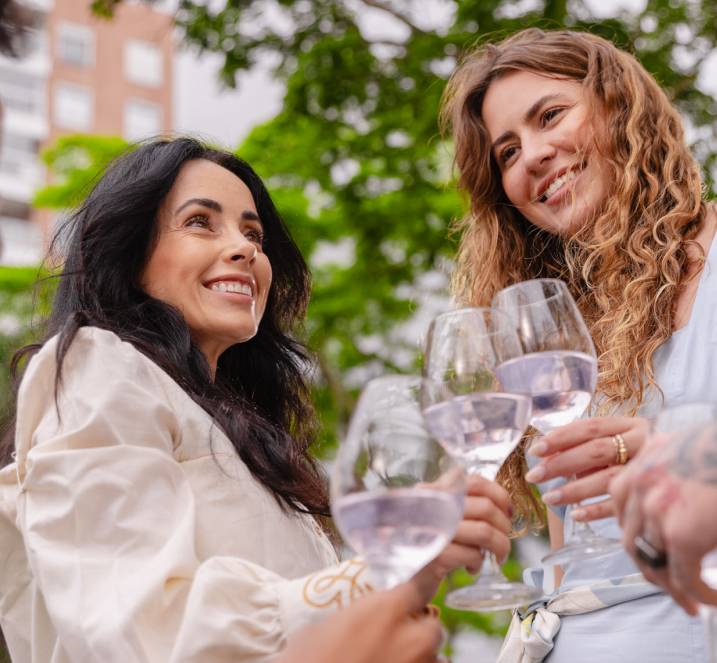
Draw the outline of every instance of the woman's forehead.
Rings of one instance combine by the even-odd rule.
[[[242,210],[249,209],[256,212],[256,205],[252,194],[247,185],[235,174],[223,167],[205,159],[195,159],[184,164],[173,186],[163,204],[164,210],[173,213],[189,199],[197,198],[214,200],[218,202],[222,208],[231,209],[241,207]]]

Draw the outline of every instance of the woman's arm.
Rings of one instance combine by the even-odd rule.
[[[564,523],[551,509],[547,509],[548,530],[550,539],[551,549],[554,551],[564,546]],[[564,572],[561,566],[554,565],[554,590],[560,586]]]

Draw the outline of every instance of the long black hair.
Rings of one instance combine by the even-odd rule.
[[[230,153],[210,148],[192,137],[151,139],[112,161],[82,204],[72,214],[52,241],[65,257],[46,334],[41,342],[23,347],[13,357],[14,373],[24,358],[29,360],[51,337],[58,335],[56,388],[61,384],[61,364],[79,328],[90,325],[114,332],[166,371],[226,434],[253,475],[272,492],[284,508],[328,516],[328,497],[324,478],[307,451],[315,433],[317,418],[311,400],[306,372],[310,364],[307,348],[294,334],[305,318],[310,292],[310,278],[307,266],[260,178],[248,164]],[[248,185],[264,229],[264,251],[271,263],[273,276],[265,311],[255,338],[231,346],[219,358],[214,378],[205,356],[191,338],[190,329],[179,311],[167,303],[150,297],[139,287],[140,277],[158,239],[158,211],[185,163],[197,159],[208,160],[228,170]],[[14,445],[14,425],[0,444],[0,457],[6,465]]]

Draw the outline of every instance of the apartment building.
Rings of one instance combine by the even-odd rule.
[[[51,213],[31,209],[29,204],[35,190],[47,180],[47,174],[38,160],[39,150],[60,136],[73,133],[121,135],[130,140],[172,128],[172,17],[155,11],[143,4],[122,4],[111,21],[93,16],[90,10],[90,0],[27,0],[37,13],[39,29],[27,57],[17,61],[0,57],[0,97],[4,110],[2,143],[0,153],[0,236],[3,244],[0,265],[36,264],[44,252],[53,221]]]

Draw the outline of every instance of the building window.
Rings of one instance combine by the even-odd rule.
[[[29,221],[3,216],[0,220],[0,239],[3,249],[0,264],[13,266],[36,265],[41,261],[43,253],[44,235],[39,226]],[[5,326],[12,321],[6,317],[0,322]],[[6,329],[2,331],[10,331]],[[15,329],[15,333],[19,330]]]
[[[58,26],[57,38],[58,56],[62,62],[86,69],[91,69],[94,65],[95,37],[93,29],[85,26],[64,22]]]
[[[32,76],[7,70],[0,70],[0,98],[5,107],[25,113],[44,113],[43,81]]]
[[[124,111],[124,134],[127,139],[133,140],[159,132],[162,128],[162,110],[160,106],[156,104],[144,101],[136,100],[129,100],[125,102]]]
[[[93,94],[91,89],[81,86],[62,82],[56,84],[54,100],[54,122],[60,128],[79,131],[87,131],[91,129],[93,124]]]
[[[131,39],[125,43],[124,54],[124,70],[125,78],[130,82],[146,87],[159,88],[163,82],[163,54],[160,46],[149,42],[140,41]]]

